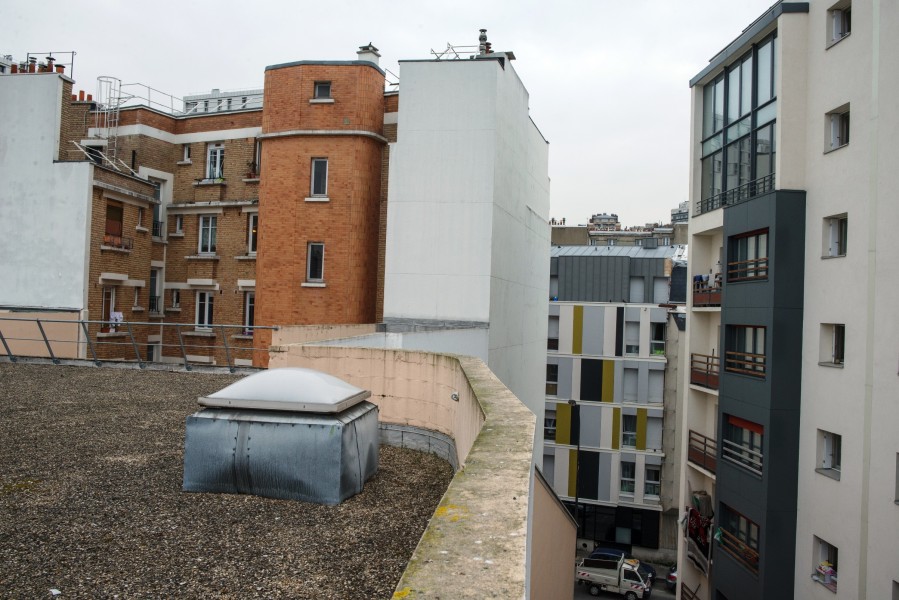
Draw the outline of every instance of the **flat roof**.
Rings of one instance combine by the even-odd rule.
[[[552,246],[551,257],[572,256],[605,257],[619,257],[624,256],[632,258],[673,258],[686,247],[682,245],[662,246],[655,248],[645,248],[641,246],[589,246],[581,245],[579,246]]]

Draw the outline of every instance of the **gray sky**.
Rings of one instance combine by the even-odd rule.
[[[52,0],[5,0],[0,21],[0,52],[22,60],[28,52],[75,51],[75,88],[94,93],[97,75],[112,75],[127,83],[140,82],[179,97],[211,90],[262,87],[264,66],[288,61],[355,59],[357,47],[370,41],[381,50],[381,66],[399,74],[398,60],[429,58],[431,50],[444,50],[448,42],[454,45],[477,45],[478,28],[487,28],[494,50],[513,50],[517,58],[514,65],[530,94],[531,117],[550,143],[551,217],[566,218],[569,224],[585,223],[593,213],[615,212],[626,226],[670,219],[670,209],[687,198],[690,100],[688,81],[775,0],[625,0],[419,1],[359,2],[351,0],[309,1],[158,0],[151,2]]]

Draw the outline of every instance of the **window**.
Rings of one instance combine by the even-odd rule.
[[[159,287],[161,280],[161,269],[150,269],[149,290],[149,298],[148,309],[150,313],[162,313],[159,292]]]
[[[546,395],[551,396],[556,396],[558,389],[558,364],[546,364]]]
[[[133,302],[132,307],[135,308],[139,307],[139,296],[140,288],[135,287],[134,289],[133,298]]]
[[[217,216],[206,215],[199,218],[199,241],[198,252],[201,254],[214,254],[216,251],[216,240]]]
[[[191,160],[191,144],[182,144],[182,161],[187,162]]]
[[[645,476],[644,493],[645,496],[659,497],[661,488],[661,470],[659,466],[646,466]]]
[[[225,151],[223,143],[216,143],[207,145],[207,160],[206,179],[212,180],[224,178],[224,153]]]
[[[213,322],[213,309],[214,297],[212,292],[197,292],[196,301],[196,329],[209,329]]]
[[[554,441],[556,436],[556,415],[555,411],[551,412],[547,411],[544,418],[544,439],[547,440]]]
[[[621,465],[620,484],[620,490],[622,494],[634,494],[635,490],[635,480],[636,466],[634,462],[627,461],[623,461],[619,464]]]
[[[613,246],[617,245],[617,240],[614,238],[609,238],[607,241],[607,245],[609,246]]]
[[[625,367],[623,369],[622,396],[622,402],[637,402],[638,394],[638,369]]]
[[[840,257],[845,256],[847,252],[848,230],[848,218],[846,214],[828,217],[824,219],[822,256],[827,257]]]
[[[137,223],[137,227],[143,227],[144,225],[143,220],[144,222],[144,214],[145,210],[143,207],[139,207],[138,210]]]
[[[639,239],[639,238],[634,240],[634,245],[637,246],[643,246],[643,239]]]
[[[625,354],[628,355],[638,355],[640,350],[639,343],[639,322],[626,322],[624,332]]]
[[[324,243],[308,243],[307,250],[307,281],[312,282],[323,282]]]
[[[183,233],[183,215],[177,215],[175,218],[175,233]]]
[[[547,349],[551,351],[558,351],[559,343],[559,316],[549,316],[548,323],[548,334]]]
[[[765,327],[749,326],[727,326],[727,349],[725,355],[725,371],[758,377],[764,377],[766,371],[765,340]]]
[[[838,550],[839,549],[820,538],[814,535],[814,546],[813,563],[815,572],[814,579],[828,588],[833,592],[837,592]]]
[[[248,253],[252,255],[256,254],[257,250],[258,219],[258,213],[249,213],[248,220]]]
[[[132,238],[123,236],[123,230],[124,210],[123,205],[116,203],[108,203],[106,210],[106,214],[105,231],[103,241],[104,246],[128,250],[132,249]]]
[[[819,354],[819,364],[826,365],[842,365],[844,362],[845,350],[845,325],[841,324],[821,324]]]
[[[817,459],[819,467],[815,471],[835,479],[839,480],[841,469],[841,435],[822,430],[817,430]]]
[[[327,196],[327,186],[328,160],[325,158],[314,158],[312,161],[312,171],[311,192],[312,196]]]
[[[768,230],[766,229],[731,237],[729,247],[731,260],[728,264],[728,281],[738,281],[754,279],[767,278],[768,272]]]
[[[250,291],[245,292],[244,303],[244,335],[253,335],[255,299],[255,292]]]
[[[758,525],[743,515],[722,503],[720,522],[721,534],[720,547],[739,563],[754,573],[758,573],[759,555],[759,530]]]
[[[171,289],[171,308],[180,308],[180,289]]]
[[[314,85],[314,98],[319,99],[327,99],[331,98],[331,81],[317,81]]]
[[[664,356],[665,352],[665,323],[650,323],[650,353],[657,356],[660,355]]]
[[[622,446],[629,447],[636,447],[637,437],[637,415],[622,415]]]
[[[851,33],[851,2],[844,0],[834,5],[828,12],[828,34],[829,46],[838,42]]]
[[[102,290],[101,320],[109,322],[102,325],[100,331],[104,333],[116,331],[115,324],[115,304],[116,288],[113,286],[104,286]]]
[[[850,138],[850,115],[849,106],[848,104],[827,114],[828,138],[828,149],[833,150],[848,145]]]
[[[89,159],[94,163],[98,165],[103,165],[103,154],[101,146],[84,146],[84,150],[85,150]]]
[[[763,461],[762,447],[763,439],[763,427],[753,422],[730,415],[725,415],[724,422],[724,436],[722,450],[723,458],[758,475],[762,475]]]

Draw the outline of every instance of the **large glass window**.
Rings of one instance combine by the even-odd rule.
[[[730,260],[728,264],[728,281],[737,281],[753,279],[767,278],[768,272],[768,229],[751,232],[732,237],[729,244]]]
[[[765,377],[766,370],[765,337],[766,331],[764,327],[750,326],[729,326],[727,332],[727,347],[725,359],[725,371],[758,377]]]
[[[758,475],[762,475],[763,461],[762,447],[764,430],[762,426],[756,423],[727,414],[725,418],[722,454],[724,458]]]
[[[216,242],[217,220],[217,216],[201,216],[199,219],[199,239],[198,252],[201,254],[214,254],[216,251]]]
[[[722,549],[732,556],[735,560],[754,573],[758,573],[759,557],[759,528],[756,523],[726,505],[722,504],[720,524],[722,536],[720,543]]]

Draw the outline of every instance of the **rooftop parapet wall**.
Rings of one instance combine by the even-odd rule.
[[[324,371],[372,392],[371,401],[379,406],[381,421],[440,431],[454,438],[460,467],[417,547],[394,594],[394,598],[441,597],[454,598],[524,598],[526,593],[526,551],[535,417],[521,401],[504,386],[480,359],[420,352],[300,345],[289,345],[271,354],[270,367],[300,366]]]

